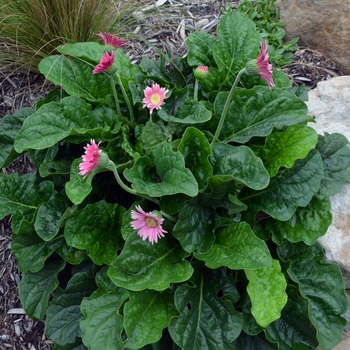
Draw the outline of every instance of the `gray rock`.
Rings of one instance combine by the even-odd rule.
[[[286,39],[290,40],[296,37],[300,38],[298,44],[306,46],[317,50],[337,63],[345,74],[350,74],[350,0],[278,0],[276,4],[280,12],[280,20],[285,23]]]
[[[307,103],[309,110],[309,114],[313,115],[317,123],[308,123],[321,135],[325,131],[329,133],[340,133],[346,136],[350,141],[350,76],[342,76],[318,83],[317,87],[309,92],[309,100]],[[328,260],[335,262],[342,268],[347,288],[350,288],[350,184],[346,183],[341,192],[331,198],[333,218],[332,223],[327,232],[319,241],[325,249],[326,255]]]

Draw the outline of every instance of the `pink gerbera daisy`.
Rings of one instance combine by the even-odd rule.
[[[114,49],[117,48],[122,47],[127,45],[126,41],[115,36],[109,33],[105,33],[99,32],[101,33],[95,34],[103,40],[105,45],[110,46]]]
[[[91,139],[89,144],[87,144],[85,148],[84,146],[85,152],[85,153],[82,157],[82,161],[79,165],[79,170],[80,168],[79,174],[85,177],[93,170],[99,165],[99,161],[101,156],[101,150],[99,149],[100,141],[97,145],[93,139]]]
[[[115,51],[112,51],[110,56],[108,52],[105,53],[101,59],[99,64],[94,68],[93,73],[94,74],[105,72],[111,75],[115,73],[116,69],[113,65],[114,63],[114,61]]]
[[[151,212],[147,213],[138,205],[136,207],[137,211],[131,210],[131,216],[134,221],[131,222],[131,225],[134,230],[138,230],[138,235],[144,240],[148,239],[152,244],[155,242],[157,243],[159,237],[164,237],[164,233],[168,233],[162,228],[162,224],[164,219],[159,217]]]
[[[170,91],[168,90],[160,87],[159,84],[153,84],[152,87],[147,87],[144,91],[144,96],[143,103],[144,103],[143,107],[146,107],[150,109],[150,114],[152,114],[153,110],[156,109],[158,110],[161,109],[161,106],[166,98],[166,94]]]
[[[272,76],[273,74],[272,70],[272,66],[268,61],[269,56],[268,53],[268,47],[266,41],[262,40],[264,41],[261,41],[261,49],[259,54],[256,60],[253,60],[247,63],[246,68],[247,74],[250,75],[258,75],[263,79],[265,80],[268,85],[270,89],[275,86]]]

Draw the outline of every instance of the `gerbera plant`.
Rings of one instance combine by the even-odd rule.
[[[222,16],[215,36],[204,32],[193,33],[187,39],[188,55],[177,59],[171,52],[156,60],[144,57],[140,64],[133,64],[123,51],[125,43],[107,33],[99,34],[104,43],[76,43],[58,47],[60,55],[50,56],[41,61],[39,68],[46,78],[60,87],[37,104],[35,110],[26,108],[4,118],[1,123],[0,165],[5,166],[26,151],[37,170],[35,174],[3,176],[0,183],[1,217],[12,214],[12,251],[22,272],[19,293],[25,311],[31,317],[45,320],[47,336],[55,343],[54,349],[88,349],[92,350],[135,349],[236,350],[259,349],[331,349],[341,340],[348,303],[339,266],[325,262],[324,251],[316,240],[325,233],[332,220],[330,197],[339,192],[349,175],[350,153],[347,139],[340,134],[319,135],[311,126],[302,88],[294,89],[284,72],[273,68],[268,60],[268,45],[256,31],[254,23],[242,13],[234,12]]]

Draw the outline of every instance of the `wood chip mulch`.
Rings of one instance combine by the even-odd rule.
[[[133,29],[133,33],[144,39],[142,40],[131,39],[128,53],[133,62],[138,62],[142,56],[147,56],[157,58],[159,50],[166,53],[170,48],[180,57],[186,55],[185,41],[190,32],[201,29],[214,33],[224,7],[229,4],[235,9],[241,0],[229,1],[203,0],[199,1],[185,0],[159,0],[155,2],[150,1],[150,5],[134,14],[138,20],[138,24]],[[47,350],[52,349],[52,343],[46,339],[43,322],[31,319],[24,313],[18,295],[18,284],[20,280],[20,273],[10,249],[11,239],[10,216],[0,221],[0,350]],[[34,107],[36,101],[44,97],[52,87],[39,73],[29,73],[1,71],[0,65],[0,119],[5,115],[17,111],[20,107],[29,106]],[[319,81],[326,80],[335,76],[343,75],[335,63],[317,51],[305,47],[301,47],[295,52],[293,63],[283,68],[296,86],[304,83],[308,89],[313,89]],[[19,160],[13,163],[3,171],[5,175],[11,172],[28,173],[34,170],[25,154]]]

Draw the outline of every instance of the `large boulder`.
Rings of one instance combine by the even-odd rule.
[[[318,83],[317,88],[309,92],[309,100],[307,103],[309,109],[309,113],[314,116],[317,123],[310,123],[309,125],[315,128],[320,135],[325,132],[332,133],[340,133],[344,135],[350,140],[350,76],[340,76],[329,80]],[[325,236],[321,237],[319,241],[325,249],[326,255],[328,260],[335,262],[342,268],[347,288],[350,288],[350,184],[346,182],[341,192],[331,198],[333,221]]]
[[[315,49],[339,64],[340,69],[346,74],[350,74],[350,0],[278,0],[276,4],[280,12],[280,20],[285,23],[286,39],[290,40],[296,37],[300,38],[298,44]]]

